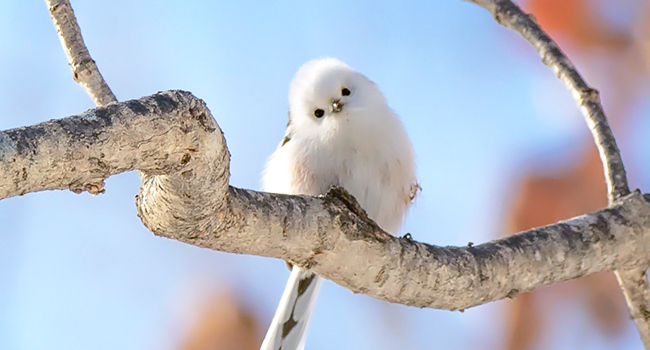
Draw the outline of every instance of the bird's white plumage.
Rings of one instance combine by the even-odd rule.
[[[268,192],[316,195],[325,194],[331,186],[341,186],[354,196],[372,219],[387,232],[395,234],[398,229],[418,187],[416,182],[414,156],[411,143],[398,116],[389,108],[382,93],[374,83],[339,60],[328,58],[308,62],[299,69],[290,87],[289,100],[289,120],[285,139],[269,159],[263,177],[263,189]],[[320,278],[295,266],[291,277],[263,345],[262,350],[286,350],[301,349],[304,345],[304,334],[320,283]],[[308,289],[297,290],[302,280],[302,288],[309,280]],[[323,110],[322,116],[314,115],[317,109]]]

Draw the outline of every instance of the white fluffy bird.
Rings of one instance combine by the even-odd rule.
[[[300,68],[291,84],[289,96],[289,119],[285,136],[278,148],[269,159],[263,177],[263,189],[268,192],[291,194],[323,195],[333,186],[343,187],[356,198],[372,219],[385,231],[395,235],[419,187],[416,182],[414,156],[411,143],[399,118],[388,106],[382,93],[374,83],[342,62],[332,58],[311,60]],[[304,348],[306,330],[322,280],[314,274],[297,266],[294,266],[276,313],[262,345],[261,350],[291,350]]]

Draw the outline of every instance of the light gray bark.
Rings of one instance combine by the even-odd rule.
[[[220,130],[202,101],[185,92],[172,91],[87,112],[82,115],[0,133],[0,199],[33,191],[68,188],[74,191],[103,192],[103,179],[113,174],[134,169],[141,170],[143,185],[136,199],[139,215],[145,225],[158,235],[217,250],[279,258],[307,268],[348,288],[383,300],[415,306],[460,309],[515,295],[519,292],[600,271],[615,269],[632,315],[646,347],[650,349],[650,290],[645,272],[650,260],[648,249],[649,196],[630,192],[622,160],[596,90],[586,84],[570,61],[534,20],[509,0],[466,0],[488,9],[499,23],[516,31],[529,41],[573,95],[590,127],[603,162],[611,207],[595,213],[473,247],[438,247],[388,235],[371,222],[353,198],[340,188],[321,198],[274,195],[228,187],[228,152]],[[75,77],[99,106],[116,101],[85,46],[68,0],[45,0]]]
[[[0,132],[0,199],[39,190],[69,189],[77,193],[85,191],[95,194],[103,192],[103,180],[108,176],[130,170],[137,169],[149,173],[167,173],[180,168],[191,159],[200,142],[204,142],[206,137],[195,134],[202,130],[199,126],[211,129],[217,126],[203,102],[186,93],[172,92],[95,109],[77,116],[45,122],[37,125]],[[199,169],[210,174],[212,169]]]
[[[571,93],[578,105],[591,131],[603,164],[608,191],[609,205],[613,204],[615,200],[630,193],[624,166],[617,144],[602,107],[598,91],[587,85],[574,66],[553,40],[539,27],[532,16],[525,13],[510,0],[466,0],[474,3],[490,11],[498,23],[516,31],[523,37],[536,49],[544,64],[550,67]],[[650,288],[645,272],[649,265],[645,265],[631,270],[617,270],[615,273],[625,297],[631,316],[634,320],[645,347],[650,350]]]
[[[532,45],[541,57],[543,63],[553,70],[556,76],[562,81],[577,103],[592,133],[604,167],[610,201],[628,194],[629,190],[626,174],[622,159],[613,134],[610,128],[600,101],[599,92],[588,85],[580,75],[573,64],[557,45],[537,24],[532,16],[523,12],[519,7],[510,0],[465,0],[476,4],[488,10],[499,24],[516,31]]]
[[[69,62],[72,72],[74,80],[80,84],[98,106],[105,105],[112,102],[116,102],[117,100],[97,68],[95,61],[91,58],[90,54],[84,43],[81,32],[71,6],[68,0],[45,0],[46,4]]]
[[[145,225],[157,235],[220,251],[279,258],[307,268],[353,291],[387,301],[409,305],[457,310],[515,295],[519,292],[605,270],[638,268],[647,264],[650,256],[650,201],[637,192],[622,198],[609,208],[595,213],[473,247],[438,247],[386,234],[370,220],[352,197],[339,188],[322,197],[292,196],[257,192],[228,186],[229,155],[221,131],[203,102],[186,92],[172,91],[91,110],[81,115],[0,133],[0,198],[48,189],[94,190],[105,176],[138,168],[144,175],[143,185],[136,199],[139,215]]]

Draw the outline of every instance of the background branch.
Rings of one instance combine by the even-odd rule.
[[[608,199],[611,206],[618,198],[626,195],[630,192],[623,162],[612,131],[609,125],[601,104],[598,91],[588,86],[574,66],[553,40],[537,25],[532,16],[525,13],[515,4],[509,0],[468,0],[490,11],[498,23],[516,31],[535,47],[542,59],[543,63],[551,68],[571,93],[580,108],[589,127],[599,152],[604,169],[608,192]],[[650,349],[650,288],[645,272],[647,265],[628,271],[614,271],[625,296],[627,304],[646,349]]]
[[[602,108],[597,91],[586,84],[569,60],[531,18],[510,1],[469,0],[492,12],[498,22],[517,31],[536,48],[544,63],[550,67],[569,89],[584,115],[595,139],[605,169],[610,203],[630,193],[621,157],[614,138]],[[69,60],[75,80],[80,83],[98,106],[117,101],[103,79],[83,42],[78,25],[68,1],[52,1],[46,0],[54,23]],[[184,197],[196,191],[184,188],[189,186],[187,180],[197,174],[193,171],[185,171],[183,176],[170,175],[168,165],[175,169],[179,164],[172,161],[160,169],[156,167],[147,170],[151,177],[143,176],[143,187],[140,193],[149,195],[144,201],[138,196],[138,209],[145,225],[156,232],[165,235],[164,227],[149,218],[159,215],[153,208],[168,200],[183,202],[186,208],[173,205],[173,209],[182,210],[189,215],[187,225],[191,225],[194,219],[200,220],[205,213],[193,200],[185,201]],[[613,264],[609,267],[629,266],[633,268],[617,274],[634,318],[647,348],[650,343],[650,326],[647,319],[650,294],[644,270],[639,263],[640,259],[633,263]],[[97,194],[103,190],[103,178],[129,167],[122,164],[110,167],[102,160],[106,153],[101,152],[90,155],[83,152],[71,155],[89,160],[98,157],[97,167],[90,166],[86,167],[91,173],[80,176],[50,176],[44,173],[44,189],[67,188],[77,191],[87,190]],[[25,193],[25,188],[17,192],[19,178],[36,181],[33,175],[39,173],[38,165],[25,163],[27,167],[12,169],[15,187],[5,186],[6,191],[12,195]],[[6,135],[10,138],[1,141],[14,142],[22,136],[29,140],[38,135],[24,135],[9,130]],[[59,132],[77,131],[79,135],[84,136],[84,129],[62,124]],[[506,296],[513,296],[517,291],[535,288],[535,284],[509,290]],[[185,161],[190,162],[195,151],[183,154]],[[228,173],[227,169],[216,176],[227,179]],[[189,115],[206,115],[193,108]],[[158,194],[159,187],[168,190],[168,194]],[[161,203],[147,202],[147,198],[157,198]],[[59,164],[69,165],[77,163],[63,160]],[[227,205],[222,202],[216,203],[225,207],[238,203],[235,201]],[[77,147],[73,140],[69,139],[69,145]],[[25,128],[25,132],[39,132]],[[184,151],[196,149],[193,145]],[[564,278],[573,278],[577,276],[571,275]],[[225,156],[218,160],[224,162]],[[144,104],[154,109],[162,106],[154,107]]]
[[[525,13],[515,4],[509,0],[465,0],[476,4],[490,11],[499,24],[514,30],[527,40],[536,50],[542,59],[543,63],[550,67],[571,93],[580,108],[596,142],[604,168],[610,202],[630,192],[622,159],[614,137],[601,104],[598,91],[588,86],[571,62],[552,39],[538,26],[531,15]]]

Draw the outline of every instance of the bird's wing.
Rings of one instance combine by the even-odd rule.
[[[279,146],[280,147],[284,146],[286,143],[290,141],[293,134],[293,130],[291,122],[291,114],[289,110],[288,114],[288,118],[286,128],[285,135]]]
[[[315,274],[296,266],[294,266],[277,310],[260,349],[261,350],[304,350],[305,336],[318,293],[323,280]]]

